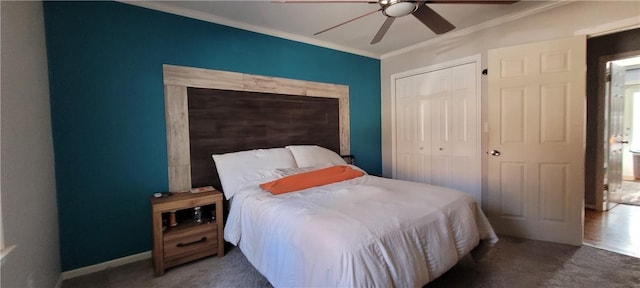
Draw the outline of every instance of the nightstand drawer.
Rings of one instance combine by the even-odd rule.
[[[203,252],[203,254],[209,254],[205,252],[210,252],[212,256],[217,252],[218,242],[217,224],[212,223],[200,225],[182,233],[168,236],[164,238],[164,258],[170,258],[176,256],[183,256]]]

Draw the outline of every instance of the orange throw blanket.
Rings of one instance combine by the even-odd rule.
[[[362,171],[355,170],[348,166],[334,166],[331,167],[289,176],[269,182],[261,184],[260,187],[264,190],[268,191],[275,195],[301,190],[309,188],[333,183],[351,179],[365,175]]]

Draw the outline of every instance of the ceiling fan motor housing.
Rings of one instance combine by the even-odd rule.
[[[392,0],[380,0],[379,3],[381,5],[383,14],[389,17],[400,17],[408,15],[412,13],[417,10],[419,2],[414,1]]]

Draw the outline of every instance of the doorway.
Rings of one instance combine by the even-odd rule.
[[[605,96],[604,132],[605,137],[603,145],[604,149],[604,183],[602,191],[603,195],[603,211],[612,209],[619,204],[640,205],[640,180],[640,164],[640,54],[624,58],[607,62],[602,66],[606,67],[604,88]]]
[[[606,190],[607,195],[608,205],[612,207],[618,204],[636,205],[640,207],[640,54],[633,57],[615,61],[611,64],[622,67],[624,75],[622,89],[621,93],[623,98],[622,137],[623,144],[621,154],[621,175],[620,187],[616,191],[612,190]]]
[[[640,205],[640,56],[630,59],[629,63],[620,63],[626,68],[625,79],[625,109],[624,126],[630,143],[624,147],[623,151],[622,188],[618,199],[614,199],[621,203],[635,205]]]
[[[640,91],[640,57],[640,46],[637,40],[640,35],[640,29],[635,29],[587,39],[588,60],[588,134],[586,171],[587,175],[585,201],[589,209],[585,209],[584,244],[640,258],[640,205],[630,205],[636,192],[640,193],[640,181],[636,181],[634,165],[634,156],[640,156],[640,137],[640,107],[636,113],[634,103],[640,106],[640,94],[635,102],[635,93]]]
[[[590,209],[585,211],[585,244],[612,251],[633,256],[640,257],[640,55],[606,62],[605,90],[605,115],[604,119],[605,127],[604,152],[604,163],[603,212]]]

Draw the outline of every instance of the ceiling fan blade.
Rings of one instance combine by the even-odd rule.
[[[520,1],[517,0],[515,1],[509,0],[502,0],[504,1],[498,0],[446,0],[427,0],[423,1],[419,1],[434,4],[512,4]]]
[[[387,18],[374,37],[370,44],[375,44],[381,41],[384,36],[394,21],[395,19],[395,17],[387,17]]]
[[[429,7],[423,4],[421,4],[417,10],[412,13],[416,18],[433,31],[437,34],[442,34],[455,29],[455,26],[453,25],[436,12]]]
[[[383,9],[381,8],[376,10],[375,10],[354,18],[341,23],[328,28],[321,31],[317,32],[313,34],[315,36],[325,32],[343,25],[354,21],[364,17],[380,11]]]
[[[313,1],[295,0],[290,1],[288,0],[280,0],[278,1],[270,1],[273,3],[278,3],[282,4],[295,3],[299,4],[302,3],[304,4],[309,3],[317,4],[334,3],[361,3],[374,4],[378,4],[378,2],[376,1],[372,1],[360,0],[362,1],[354,0],[348,0],[344,1],[336,0],[331,0],[323,1],[321,0],[317,1],[311,0]]]

